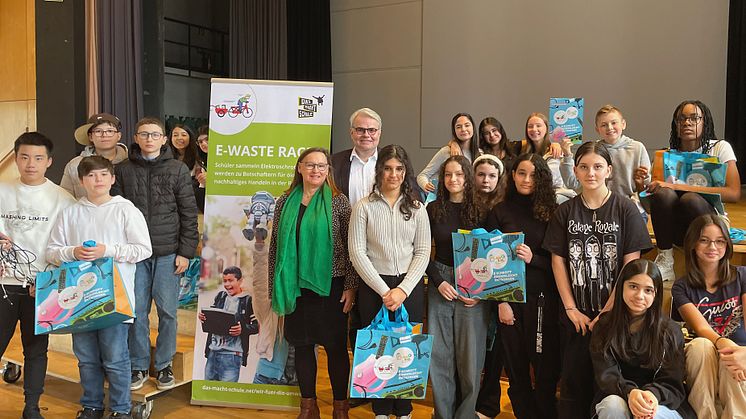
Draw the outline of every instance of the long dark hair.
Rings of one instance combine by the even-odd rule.
[[[400,193],[403,198],[400,208],[400,212],[404,215],[404,220],[410,220],[412,216],[412,208],[420,208],[420,203],[417,198],[417,194],[413,189],[412,185],[416,184],[413,170],[407,154],[403,147],[393,144],[384,147],[380,149],[376,163],[375,170],[375,186],[373,191],[370,195],[370,200],[382,199],[379,195],[384,176],[384,165],[391,159],[395,159],[402,163],[405,170],[403,182],[401,186]]]
[[[574,157],[575,167],[579,164],[581,158],[587,154],[596,154],[602,157],[606,162],[609,166],[613,166],[610,154],[605,144],[601,141],[589,141],[582,144],[576,151]]]
[[[721,216],[716,214],[705,214],[696,218],[689,226],[684,239],[684,248],[686,272],[685,280],[688,285],[694,288],[703,289],[707,288],[705,276],[700,267],[696,252],[696,248],[704,228],[710,225],[714,225],[718,227],[722,233],[726,241],[726,250],[724,255],[718,263],[716,287],[721,287],[726,285],[735,280],[735,276],[736,270],[731,266],[730,261],[733,254],[733,244],[729,234],[729,230]]]
[[[193,130],[189,126],[182,124],[174,124],[171,130],[168,143],[175,158],[183,161],[190,170],[194,169],[196,163],[203,164],[198,154],[198,148],[196,144],[196,137]],[[183,159],[181,153],[173,144],[172,137],[175,128],[183,129],[187,134],[189,138],[189,141],[183,152]]]
[[[626,264],[621,271],[615,286],[614,304],[611,310],[600,318],[598,326],[594,327],[591,351],[603,353],[606,358],[617,357],[623,360],[630,360],[634,355],[632,351],[630,324],[634,321],[623,298],[624,294],[623,290],[625,282],[637,275],[642,274],[649,276],[653,282],[655,290],[654,300],[643,316],[639,329],[636,333],[641,334],[642,338],[639,348],[644,350],[648,348],[647,359],[642,359],[642,367],[654,369],[658,367],[663,361],[667,350],[670,354],[675,346],[675,338],[667,326],[667,318],[662,314],[663,292],[663,286],[662,277],[655,263],[646,259],[637,259]]]
[[[700,139],[701,152],[708,155],[711,148],[710,140],[717,140],[714,127],[714,122],[709,108],[705,104],[698,100],[685,100],[678,105],[675,110],[672,117],[669,145],[671,149],[680,150],[681,145],[681,141],[678,135],[678,127],[677,118],[679,117],[685,106],[690,104],[695,106],[701,110],[703,115],[703,122],[702,133]]]
[[[533,214],[535,219],[546,222],[550,220],[557,207],[555,191],[552,182],[552,173],[544,159],[536,153],[524,153],[517,157],[513,164],[511,175],[507,177],[507,185],[505,199],[508,200],[518,195],[518,193],[513,177],[521,162],[528,161],[534,165],[534,191],[531,197],[533,204]]]
[[[458,113],[452,118],[451,127],[451,134],[454,141],[459,142],[457,135],[456,137],[455,125],[457,121],[460,117],[467,117],[470,122],[472,126],[472,135],[470,145],[471,158],[474,159],[479,155],[479,140],[480,136],[477,132],[475,128],[475,124],[473,119],[471,115],[467,113]]]
[[[203,135],[208,136],[208,140],[209,138],[209,126],[207,125],[203,125],[198,128],[197,137],[195,138],[199,139],[199,137]],[[207,166],[208,160],[208,155],[206,152],[202,151],[198,144],[197,147],[197,152],[199,157],[204,164],[206,166]]]
[[[296,163],[294,177],[290,185],[284,193],[289,194],[298,185],[303,185],[303,179],[298,169],[303,159],[310,154],[316,152],[324,154],[326,161],[329,165],[327,169],[327,175],[326,182],[330,187],[332,192],[332,196],[336,197],[340,192],[333,178],[333,172],[331,164],[331,157],[329,152],[327,149],[319,147],[312,147],[304,150],[299,156]]]
[[[478,214],[477,207],[474,200],[474,186],[475,180],[470,162],[463,156],[450,156],[442,165],[439,172],[436,201],[432,203],[433,207],[433,216],[436,222],[444,222],[446,215],[446,207],[450,198],[450,193],[445,185],[445,173],[446,167],[450,162],[455,162],[460,165],[464,175],[464,186],[463,207],[459,215],[460,225],[464,228],[472,228],[478,221]]]
[[[489,125],[494,126],[497,128],[501,136],[501,140],[496,146],[497,149],[492,148],[490,144],[485,141],[480,143],[481,146],[484,153],[492,154],[499,158],[515,157],[516,154],[513,148],[509,146],[510,141],[503,126],[500,121],[495,118],[490,116],[483,119],[479,125],[478,133],[481,141],[482,131]],[[505,154],[501,156],[501,152]]]
[[[480,219],[484,218],[485,215],[494,208],[496,204],[502,200],[505,192],[505,174],[501,172],[505,169],[500,167],[498,163],[487,156],[475,160],[473,164],[475,181],[476,182],[477,168],[483,165],[490,165],[498,171],[498,180],[495,188],[491,192],[485,193],[475,187],[474,199],[478,209]],[[495,156],[493,157],[496,159],[499,157]]]

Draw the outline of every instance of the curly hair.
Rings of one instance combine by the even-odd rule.
[[[705,104],[698,100],[685,100],[676,107],[672,117],[669,145],[672,150],[680,150],[681,144],[681,140],[678,135],[678,126],[677,119],[681,114],[685,106],[691,104],[700,109],[703,115],[703,122],[702,133],[700,139],[701,152],[705,154],[709,154],[711,147],[710,140],[718,140],[715,131],[713,118],[709,108]]]
[[[416,184],[414,173],[411,163],[405,150],[399,145],[392,144],[384,147],[379,150],[378,158],[376,162],[375,171],[375,180],[374,189],[370,196],[371,200],[381,199],[379,192],[383,183],[385,163],[392,159],[398,160],[404,167],[404,178],[400,188],[400,194],[403,198],[400,208],[400,212],[404,215],[404,220],[410,220],[413,214],[411,209],[419,208],[421,204],[417,198],[417,193],[412,186]]]
[[[485,118],[480,122],[478,130],[481,141],[480,142],[480,146],[485,153],[492,154],[502,159],[508,157],[512,158],[516,156],[515,150],[509,146],[510,141],[503,126],[500,121],[495,118],[490,116]],[[499,143],[494,147],[482,138],[484,129],[488,126],[493,126],[498,129],[501,136]]]
[[[557,206],[555,193],[552,182],[552,173],[544,159],[537,154],[531,153],[524,153],[517,157],[513,165],[511,176],[507,176],[507,187],[505,197],[506,201],[519,194],[512,175],[515,174],[521,162],[528,161],[534,165],[534,191],[531,196],[533,204],[533,210],[534,218],[538,220],[548,222],[556,210]]]
[[[433,216],[436,223],[445,222],[446,214],[446,207],[447,203],[450,199],[450,193],[445,185],[445,176],[446,166],[452,162],[458,163],[461,167],[464,177],[464,185],[463,208],[459,215],[460,219],[460,224],[465,227],[476,225],[479,219],[479,213],[474,198],[474,186],[475,182],[472,168],[470,162],[464,156],[450,156],[442,165],[439,172],[436,201],[432,203],[433,207]]]

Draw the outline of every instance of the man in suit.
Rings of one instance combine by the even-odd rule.
[[[333,174],[335,182],[340,189],[349,199],[352,206],[358,201],[371,193],[375,180],[375,167],[378,155],[378,147],[380,140],[382,123],[379,115],[370,108],[361,108],[352,113],[350,117],[350,136],[353,144],[353,148],[336,153],[332,157]],[[355,304],[350,312],[349,334],[350,344],[354,351],[357,331],[361,326],[360,314]],[[365,399],[353,399],[349,401],[352,408],[365,403]]]
[[[338,187],[349,199],[352,206],[359,200],[371,193],[375,179],[375,167],[378,155],[378,147],[380,140],[382,123],[379,115],[370,108],[361,108],[352,113],[350,117],[350,132],[353,148],[336,153],[332,157],[332,162],[334,179]]]

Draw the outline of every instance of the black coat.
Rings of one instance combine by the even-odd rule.
[[[191,258],[195,256],[198,243],[197,216],[198,211],[189,170],[184,163],[175,159],[169,147],[165,144],[161,149],[161,154],[153,160],[143,159],[138,144],[132,144],[128,159],[115,166],[116,181],[111,190],[111,195],[121,195],[132,202],[143,214],[147,222],[154,256],[165,256],[175,253],[180,256]]]

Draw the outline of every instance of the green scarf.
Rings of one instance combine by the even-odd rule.
[[[300,296],[302,287],[308,289],[322,296],[329,296],[331,284],[333,249],[332,222],[332,191],[325,183],[310,200],[300,224],[300,243],[297,242],[297,222],[303,195],[302,185],[296,186],[289,194],[282,209],[279,223],[273,228],[278,228],[277,241],[276,265],[272,298],[272,308],[278,315],[285,315],[293,312],[296,307],[296,298]]]

